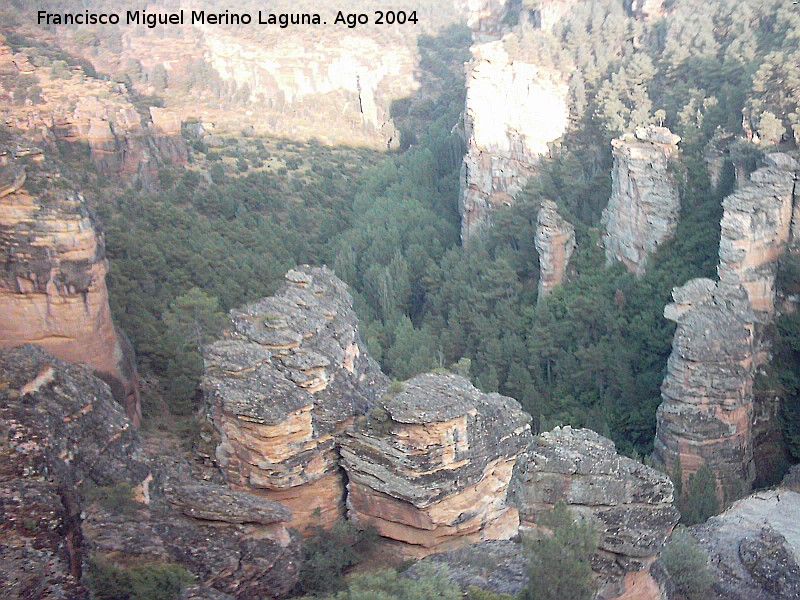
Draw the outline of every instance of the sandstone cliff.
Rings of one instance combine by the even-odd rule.
[[[126,566],[158,562],[178,562],[198,577],[200,583],[241,598],[271,598],[288,593],[298,578],[299,546],[287,529],[289,510],[276,503],[235,492],[222,485],[192,480],[177,456],[155,460],[144,455],[138,436],[111,396],[108,387],[83,366],[66,364],[33,345],[0,351],[0,503],[3,513],[2,530],[4,550],[0,555],[0,577],[5,595],[21,598],[89,598],[80,581],[91,557],[101,557]],[[129,497],[118,495],[128,488]]]
[[[227,337],[205,348],[206,373],[202,385],[206,395],[210,420],[220,437],[216,455],[227,480],[234,488],[282,502],[293,511],[293,526],[303,529],[311,525],[329,526],[344,514],[344,480],[338,461],[337,437],[357,414],[363,414],[388,384],[376,363],[364,353],[350,296],[345,285],[326,268],[303,267],[287,273],[287,281],[280,293],[231,312],[233,327]]]
[[[71,189],[55,166],[47,160],[41,150],[6,146],[0,159],[0,247],[4,256],[0,282],[0,349],[35,342],[65,361],[86,363],[110,384],[115,396],[136,425],[140,418],[138,383],[133,352],[126,338],[117,332],[111,318],[105,279],[108,268],[103,236],[83,197]]]
[[[684,480],[706,463],[716,475],[718,497],[726,505],[750,491],[754,476],[752,437],[754,353],[754,315],[744,288],[736,280],[716,283],[707,279],[696,279],[673,291],[674,302],[665,308],[665,317],[678,323],[662,389],[662,402],[657,411],[657,430],[655,444],[655,457],[672,473],[679,460]]]
[[[465,124],[467,136],[467,153],[464,159],[459,206],[461,217],[461,237],[464,242],[492,225],[491,210],[512,204],[515,196],[525,185],[540,157],[548,153],[548,146],[564,134],[568,123],[567,86],[560,72],[511,58],[502,40],[473,45],[472,49],[473,59],[468,67]]]
[[[409,552],[418,547],[420,553],[484,539],[509,539],[517,534],[519,524],[517,511],[506,502],[506,494],[516,459],[530,442],[530,418],[513,399],[494,394],[483,394],[463,378],[455,375],[432,373],[418,376],[402,384],[402,390],[381,399],[376,408],[356,422],[343,441],[342,460],[349,479],[347,502],[349,519],[375,526],[381,536],[407,543]]]
[[[662,127],[637,128],[635,135],[629,134],[612,141],[612,153],[614,161],[612,172],[612,193],[608,204],[603,212],[601,222],[605,229],[604,242],[607,262],[621,261],[630,272],[640,275],[645,272],[648,256],[655,252],[658,246],[673,237],[679,219],[680,201],[676,185],[668,170],[669,159],[677,152],[677,144],[681,139]]]
[[[519,462],[519,477],[513,482],[511,502],[519,508],[522,531],[535,527],[539,515],[561,499],[568,503],[574,515],[588,520],[600,534],[599,547],[591,564],[601,585],[598,598],[660,598],[658,587],[648,572],[680,515],[673,505],[673,485],[667,476],[636,461],[618,454],[612,442],[590,430],[564,427],[537,436],[528,452]]]
[[[539,256],[539,266],[538,303],[564,281],[571,256],[576,246],[574,226],[559,215],[556,204],[549,200],[544,200],[538,213],[534,244]]]

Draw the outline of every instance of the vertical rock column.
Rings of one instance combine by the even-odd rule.
[[[612,173],[612,196],[603,212],[601,222],[605,229],[604,242],[607,262],[621,261],[630,272],[639,275],[644,274],[648,257],[655,252],[659,245],[673,237],[678,223],[680,208],[680,199],[676,185],[668,170],[669,159],[676,153],[680,138],[663,127],[637,128],[635,135],[630,133],[612,141],[612,151],[614,162]]]
[[[219,436],[217,459],[231,487],[284,503],[293,513],[292,525],[302,530],[315,525],[328,527],[344,514],[344,480],[338,461],[338,437],[357,414],[363,414],[388,383],[375,362],[364,353],[351,300],[345,284],[324,268],[304,267],[287,273],[287,282],[277,294],[231,312],[233,326],[227,337],[203,349],[206,367],[203,383],[210,419]]]
[[[538,303],[547,296],[552,290],[563,282],[570,259],[576,246],[574,226],[559,215],[556,204],[549,200],[544,200],[538,213],[537,226],[534,243],[539,256],[539,266]]]

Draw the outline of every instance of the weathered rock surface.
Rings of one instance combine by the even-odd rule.
[[[220,437],[216,456],[230,486],[285,503],[293,512],[292,524],[302,530],[311,525],[329,526],[344,513],[344,480],[338,464],[337,438],[356,415],[364,414],[386,387],[387,379],[373,360],[364,353],[348,288],[326,268],[303,267],[288,272],[286,284],[277,294],[231,312],[233,328],[225,338],[205,348],[206,373],[203,380],[210,420]]]
[[[728,276],[734,277],[745,287],[752,307],[760,323],[772,321],[775,309],[775,281],[778,259],[788,246],[790,241],[793,215],[794,173],[800,170],[800,165],[788,155],[777,153],[765,156],[766,166],[751,173],[749,182],[724,199],[718,270],[720,278]]]
[[[574,226],[559,215],[556,204],[549,200],[543,200],[538,215],[534,243],[539,256],[539,269],[538,300],[540,301],[564,281],[568,264],[576,246]]]
[[[82,196],[65,185],[58,170],[48,162],[40,149],[0,147],[0,183],[6,192],[0,197],[0,248],[3,257],[0,281],[0,349],[31,343],[39,344],[58,357],[71,362],[86,363],[111,385],[115,396],[134,423],[138,424],[140,417],[138,382],[133,351],[125,337],[117,332],[112,321],[105,278],[108,269],[102,232]],[[25,178],[26,169],[35,174]],[[33,184],[38,191],[29,191]]]
[[[673,291],[674,302],[665,308],[665,317],[678,323],[662,389],[662,402],[657,411],[657,430],[655,444],[655,457],[672,473],[679,460],[684,480],[706,463],[716,475],[718,497],[726,505],[749,491],[754,478],[752,438],[754,353],[754,315],[744,288],[735,281],[714,282],[708,279],[696,279]]]
[[[669,159],[676,153],[680,138],[663,127],[646,127],[612,141],[612,154],[615,162],[612,171],[612,193],[608,204],[603,212],[601,222],[605,229],[604,242],[607,262],[621,261],[630,272],[640,275],[645,272],[648,256],[655,252],[658,246],[673,237],[679,218],[680,200],[676,184],[668,170]]]
[[[199,584],[242,598],[262,597],[269,598],[288,593],[298,578],[299,546],[286,529],[289,511],[282,505],[208,483],[188,479],[181,468],[163,468],[164,463],[145,456],[138,435],[111,396],[108,386],[93,376],[88,367],[67,364],[34,345],[0,351],[0,499],[3,551],[0,555],[0,578],[6,598],[87,598],[86,592],[79,582],[89,556],[103,556],[123,566],[153,562],[178,562],[199,577]],[[91,499],[122,485],[130,486],[132,493],[127,507]]]
[[[537,436],[527,454],[518,461],[519,474],[512,486],[511,502],[519,508],[522,531],[536,527],[538,517],[560,500],[566,501],[575,515],[586,519],[595,526],[599,534],[599,546],[591,564],[601,584],[600,598],[633,597],[653,597],[658,586],[649,577],[649,569],[679,518],[678,512],[673,505],[673,485],[667,476],[634,460],[617,454],[614,443],[590,430],[557,427],[553,431]]]
[[[539,158],[549,152],[549,146],[563,135],[568,123],[567,86],[561,73],[516,59],[509,54],[502,40],[473,45],[473,59],[468,67],[465,124],[467,136],[467,153],[464,160],[459,206],[462,221],[461,237],[464,242],[492,225],[491,211],[510,204],[532,174]]]
[[[418,376],[404,383],[403,390],[382,399],[369,415],[358,420],[347,433],[341,450],[343,464],[348,476],[348,515],[353,520],[374,525],[381,536],[407,543],[409,552],[427,553],[451,545],[486,539],[507,539],[516,535],[519,521],[517,511],[506,502],[506,494],[516,459],[530,441],[530,418],[513,399],[494,394],[483,394],[463,378],[452,374],[431,373]]]
[[[715,597],[736,600],[776,600],[800,597],[800,528],[797,517],[800,507],[800,494],[781,487],[772,490],[762,490],[733,504],[727,511],[710,519],[706,523],[691,528],[692,534],[709,555],[709,566],[719,580],[714,587]]]

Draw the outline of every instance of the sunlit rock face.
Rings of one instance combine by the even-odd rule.
[[[680,516],[673,505],[673,484],[667,476],[632,459],[618,454],[613,442],[588,429],[557,428],[536,437],[527,454],[518,460],[519,472],[512,485],[511,502],[520,510],[521,530],[535,531],[540,514],[551,509],[557,501],[565,501],[574,515],[590,522],[599,534],[599,546],[591,564],[600,584],[599,598],[660,598],[658,587],[648,572]]]
[[[556,204],[549,200],[543,200],[538,215],[534,243],[539,256],[539,266],[538,301],[544,299],[550,292],[564,281],[568,264],[576,246],[574,226],[559,215]]]
[[[0,246],[3,258],[0,278],[0,349],[31,343],[40,345],[56,356],[69,362],[86,363],[111,385],[114,395],[134,423],[138,425],[141,415],[134,355],[129,343],[114,327],[109,306],[105,277],[108,269],[103,236],[83,197],[63,183],[60,172],[48,161],[42,151],[35,148],[5,147],[0,156]],[[26,168],[36,175],[26,176]]]
[[[720,278],[733,277],[744,286],[753,309],[760,323],[771,321],[775,311],[775,278],[779,258],[789,245],[793,230],[797,228],[798,218],[793,218],[795,186],[795,173],[800,172],[800,166],[797,161],[785,154],[776,153],[765,156],[766,166],[751,173],[749,182],[724,199],[718,270]]]
[[[514,195],[522,189],[532,173],[539,158],[549,152],[549,146],[563,135],[568,124],[567,85],[559,72],[512,59],[501,41],[473,45],[473,59],[468,68],[465,120],[468,150],[464,160],[459,207],[462,221],[461,236],[464,242],[492,225],[491,210],[513,204]]]
[[[750,491],[754,476],[752,437],[754,354],[754,316],[745,290],[736,280],[724,280],[718,283],[708,279],[695,279],[672,291],[674,302],[665,308],[665,317],[678,323],[662,389],[662,402],[657,411],[657,428],[655,444],[655,458],[673,473],[679,460],[684,481],[704,464],[708,465],[717,478],[718,499],[727,505]]]
[[[3,551],[0,555],[0,576],[5,597],[82,599],[90,597],[79,578],[89,570],[89,558],[104,558],[126,566],[160,562],[176,562],[195,575],[198,584],[241,598],[272,598],[286,595],[297,582],[301,554],[298,541],[288,530],[289,511],[280,504],[231,490],[227,486],[191,479],[189,466],[180,455],[147,457],[137,434],[104,383],[85,366],[67,364],[34,345],[0,351],[0,504],[2,511]],[[113,503],[95,499],[116,489],[120,499]]]
[[[210,420],[220,437],[216,454],[226,478],[232,487],[284,503],[293,511],[292,525],[302,530],[314,525],[329,526],[344,514],[344,481],[338,462],[338,437],[355,416],[366,412],[376,397],[386,388],[387,380],[375,362],[365,354],[348,288],[326,268],[303,267],[289,272],[284,286],[277,294],[231,312],[232,329],[226,337],[204,349],[206,370],[202,385],[206,395]]]
[[[518,534],[518,512],[507,503],[506,495],[516,459],[530,443],[530,418],[513,399],[494,394],[483,394],[463,378],[452,374],[432,373],[418,376],[402,384],[402,390],[383,398],[370,414],[356,421],[343,441],[342,458],[348,477],[348,515],[353,520],[374,525],[381,536],[404,543],[400,550],[412,554],[424,554],[452,546],[487,539],[508,539]]]
[[[662,127],[646,127],[612,141],[612,153],[614,161],[612,172],[612,194],[601,220],[605,233],[603,240],[608,263],[620,260],[630,272],[640,275],[645,272],[648,257],[656,251],[658,246],[674,236],[680,214],[680,201],[677,186],[668,170],[669,159],[677,152],[677,144],[681,139]]]

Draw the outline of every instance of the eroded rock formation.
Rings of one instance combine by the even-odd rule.
[[[108,268],[103,236],[83,197],[65,185],[60,173],[39,149],[6,146],[0,159],[0,242],[4,258],[0,279],[0,349],[31,343],[39,344],[58,357],[71,362],[86,363],[111,385],[115,396],[133,422],[138,425],[140,417],[138,382],[133,351],[125,337],[116,331],[111,317],[105,280]]]
[[[231,312],[233,328],[226,337],[204,349],[206,372],[203,383],[209,409],[209,418],[220,437],[216,455],[227,480],[234,488],[282,502],[293,511],[292,525],[302,530],[311,525],[329,526],[344,514],[344,481],[338,462],[337,436],[384,391],[388,382],[376,363],[365,354],[352,308],[352,299],[345,285],[326,268],[303,267],[287,273],[287,281],[280,293]]]
[[[513,486],[512,503],[519,508],[522,531],[535,527],[539,516],[560,500],[566,501],[574,515],[588,520],[599,533],[599,548],[591,564],[601,584],[600,598],[613,598],[636,592],[642,598],[658,598],[657,586],[650,577],[649,569],[680,516],[673,505],[673,485],[667,476],[634,460],[618,454],[613,442],[588,429],[558,428],[537,436],[526,456],[519,460],[520,473]]]
[[[576,246],[574,226],[559,215],[556,204],[549,200],[544,200],[538,213],[534,244],[539,256],[539,268],[538,301],[540,301],[564,281],[568,264]]]
[[[510,54],[503,41],[499,40],[473,45],[473,59],[468,68],[465,122],[467,137],[467,153],[464,160],[459,206],[462,221],[461,238],[465,241],[492,225],[491,210],[512,204],[515,195],[523,188],[540,157],[548,153],[548,146],[560,138],[566,130],[569,112],[567,103],[568,87],[561,73],[532,64]]]
[[[128,566],[157,562],[177,562],[196,575],[200,583],[240,598],[284,596],[296,583],[300,556],[298,543],[287,530],[290,511],[276,503],[231,490],[225,486],[191,479],[179,458],[153,460],[143,453],[138,435],[112,398],[108,387],[83,366],[66,364],[34,345],[0,351],[0,505],[4,519],[0,523],[4,547],[0,557],[0,581],[10,597],[82,599],[89,597],[80,580],[91,556]]]
[[[668,170],[669,159],[676,153],[680,138],[662,127],[646,127],[612,141],[612,154],[615,162],[612,171],[612,195],[600,219],[606,231],[603,238],[607,262],[621,261],[630,272],[640,275],[645,272],[648,256],[655,252],[658,246],[673,237],[679,218],[680,200],[676,184]]]
[[[657,411],[657,430],[655,444],[655,457],[673,473],[679,460],[684,480],[703,465],[708,465],[716,476],[718,497],[726,505],[749,491],[754,478],[752,437],[754,353],[754,315],[744,288],[736,280],[716,283],[708,279],[696,279],[673,291],[674,302],[665,308],[665,317],[678,323],[662,389],[662,402]]]
[[[341,451],[344,467],[348,476],[348,516],[357,522],[373,524],[382,536],[419,548],[422,553],[482,539],[507,539],[518,534],[518,512],[507,503],[506,494],[516,459],[530,442],[530,418],[513,399],[494,394],[483,394],[462,377],[453,374],[431,373],[418,376],[402,384],[403,389],[380,400],[378,406],[348,429]]]

